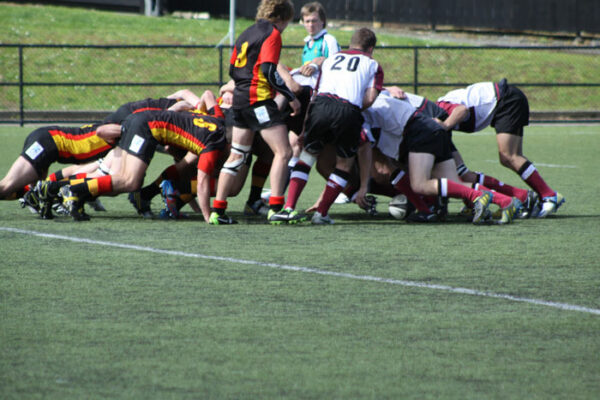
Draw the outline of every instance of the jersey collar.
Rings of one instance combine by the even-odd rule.
[[[304,38],[304,40],[305,42],[309,42],[311,40],[316,40],[327,34],[327,30],[325,28],[323,29],[315,35],[313,36],[309,35]]]

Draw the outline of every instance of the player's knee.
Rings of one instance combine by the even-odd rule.
[[[425,195],[429,194],[428,188],[426,182],[418,181],[420,180],[414,180],[416,181],[410,180],[410,184],[412,191],[416,193],[421,195]]]
[[[278,158],[283,159],[286,163],[291,159],[292,155],[292,148],[289,146],[283,146],[273,151],[274,155],[274,158]]]
[[[233,143],[231,147],[231,151],[230,155],[227,160],[224,164],[222,170],[224,172],[235,176],[240,170],[247,160],[251,155],[251,145],[242,145],[238,143]]]
[[[503,152],[499,152],[499,160],[501,164],[505,167],[513,169],[513,165],[515,161],[515,157],[511,154]]]

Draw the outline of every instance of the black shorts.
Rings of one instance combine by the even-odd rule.
[[[271,99],[256,103],[250,107],[239,109],[233,109],[233,126],[238,128],[249,129],[255,132],[271,127],[285,124],[283,113],[278,108],[275,102]]]
[[[364,119],[360,109],[356,106],[342,99],[328,95],[318,95],[309,107],[304,128],[304,147],[310,154],[316,154],[320,152],[326,144],[334,144],[336,148],[336,153],[339,157],[348,158],[355,156],[357,152],[360,141],[360,136]]]
[[[446,132],[449,136],[450,140],[450,147],[451,153],[458,151],[458,150],[454,144],[452,138],[452,132],[451,130]]]
[[[497,103],[494,116],[491,122],[491,126],[495,128],[496,133],[508,133],[519,136],[523,136],[523,127],[529,125],[529,107],[527,98],[521,90],[514,86],[508,85],[506,89]]]
[[[26,139],[24,145],[21,155],[32,164],[34,168],[40,177],[44,177],[50,165],[58,160],[59,156],[58,149],[49,131],[57,127],[40,127],[29,134]]]
[[[303,127],[307,111],[311,98],[313,91],[311,87],[307,86],[302,86],[302,91],[297,97],[301,105],[301,108],[299,113],[293,117],[289,115],[292,111],[289,105],[286,110],[286,124],[289,130],[294,132],[296,135],[300,135],[303,131]]]
[[[149,164],[153,157],[159,143],[153,135],[148,125],[148,119],[145,113],[133,114],[123,122],[122,129],[122,134],[118,146],[128,153],[142,160],[147,164]]]
[[[426,98],[418,109],[417,112],[425,115],[431,118],[437,118],[442,121],[446,120],[448,117],[448,113],[434,102],[427,99]]]
[[[401,145],[400,152],[400,161],[407,162],[409,153],[428,153],[434,155],[436,164],[448,160],[452,158],[451,142],[451,135],[441,127],[439,123],[430,118],[426,117],[421,114],[415,114],[408,122],[404,131],[404,139]]]

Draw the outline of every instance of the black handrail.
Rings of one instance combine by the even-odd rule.
[[[0,48],[18,48],[18,80],[13,82],[7,81],[0,81],[0,87],[19,86],[19,122],[22,126],[27,122],[34,122],[25,118],[25,87],[63,87],[74,86],[97,87],[120,87],[153,86],[157,87],[168,86],[220,86],[224,84],[224,68],[226,64],[224,49],[230,50],[230,46],[220,45],[172,45],[168,44],[160,45],[92,45],[70,44],[0,44]],[[217,81],[130,82],[70,82],[26,81],[23,50],[29,48],[105,49],[216,49],[219,68]],[[600,54],[600,46],[489,46],[444,46],[438,45],[434,46],[381,46],[376,51],[413,50],[413,80],[406,82],[386,82],[386,84],[413,88],[414,93],[419,93],[419,88],[432,87],[465,87],[473,82],[421,82],[419,78],[419,52],[426,50],[450,50],[455,51],[500,50],[560,51],[567,51],[586,54],[587,53]],[[600,82],[585,82],[581,83],[563,82],[510,82],[515,85],[525,87],[574,87],[589,88],[600,87]],[[0,123],[16,123],[15,119],[5,120],[0,119]],[[284,46],[284,49],[301,49],[303,46]],[[600,122],[600,119],[591,119],[586,122]]]

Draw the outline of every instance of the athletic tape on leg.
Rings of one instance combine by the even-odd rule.
[[[236,154],[242,156],[239,158],[237,158],[232,161],[224,163],[222,171],[229,174],[233,175],[237,175],[237,173],[241,167],[246,161],[250,153],[251,145],[243,145],[236,143],[232,143],[231,152],[232,154]]]

